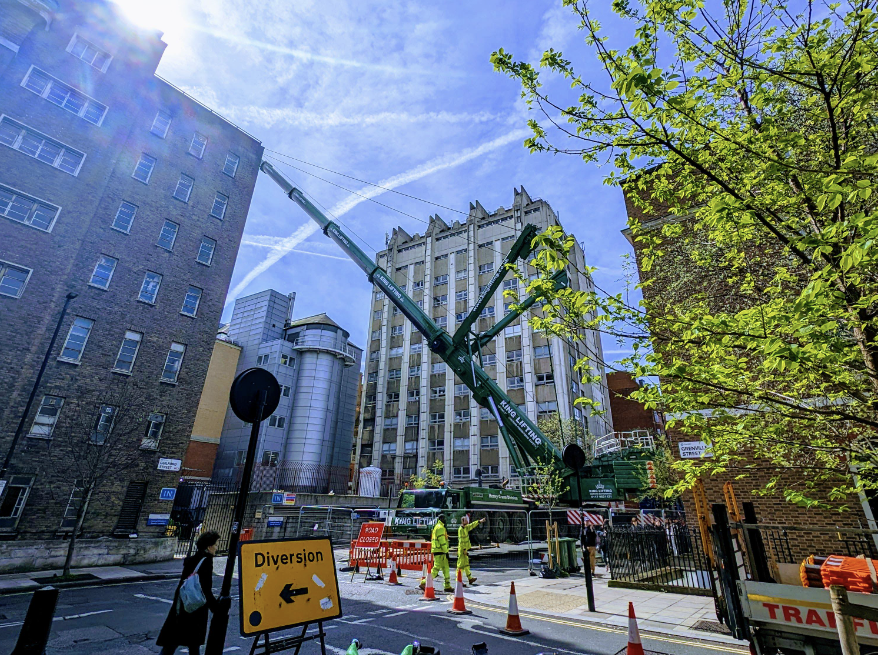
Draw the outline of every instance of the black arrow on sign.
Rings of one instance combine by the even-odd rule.
[[[288,604],[294,602],[293,598],[294,596],[305,595],[308,593],[308,588],[304,587],[293,589],[291,583],[287,583],[280,593],[280,597]]]

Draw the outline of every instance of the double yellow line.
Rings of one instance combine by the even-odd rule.
[[[749,649],[696,640],[670,637],[651,633],[643,637],[646,639],[690,646],[716,651],[744,655],[749,655]],[[538,614],[532,614],[520,611],[520,616],[557,624],[583,628],[610,633],[621,634],[627,634],[627,630],[604,626],[585,621],[576,621],[559,619]],[[505,610],[495,608],[476,601],[467,600],[467,603],[489,611],[506,614]]]

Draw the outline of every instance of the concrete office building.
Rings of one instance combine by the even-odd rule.
[[[385,488],[404,483],[413,474],[442,459],[446,480],[468,484],[479,467],[487,479],[512,476],[509,455],[492,414],[475,403],[468,389],[455,378],[437,355],[431,353],[420,335],[377,287],[371,304],[369,351],[358,441],[357,465],[381,467]],[[536,225],[543,230],[559,221],[547,201],[531,199],[523,187],[515,190],[512,207],[488,212],[476,201],[464,223],[448,224],[437,216],[431,218],[425,234],[410,235],[398,227],[376,261],[450,334],[461,323],[526,223]],[[613,431],[610,416],[587,415],[572,402],[583,395],[598,401],[604,409],[609,407],[600,337],[595,331],[583,335],[584,341],[569,345],[558,338],[548,339],[529,328],[526,317],[517,319],[483,351],[485,369],[532,420],[555,415],[580,421],[588,434],[600,437]],[[510,272],[472,329],[481,332],[491,327],[511,301],[502,294],[507,289],[520,290],[518,282]],[[581,247],[576,245],[568,273],[574,289],[591,289],[592,280],[584,274],[585,260]],[[586,355],[591,356],[602,384],[580,384],[582,375],[573,371],[573,364]],[[524,275],[535,275],[535,269],[520,262]]]
[[[132,467],[118,472],[91,498],[83,529],[84,537],[116,536],[111,549],[123,550],[130,535],[138,535],[137,548],[143,552],[151,537],[163,536],[171,502],[160,499],[160,488],[177,486],[180,462],[188,445],[263,150],[258,141],[154,74],[165,47],[159,32],[138,27],[120,15],[118,5],[104,0],[0,0],[0,387],[0,452],[7,453],[68,293],[79,294],[70,305],[14,455],[0,507],[0,539],[57,538],[70,531],[82,495],[62,464],[69,455],[61,439],[78,403],[127,386],[137,390],[132,397],[145,408],[135,440]],[[119,414],[128,408],[105,404],[91,434],[96,445],[120,429]]]
[[[350,334],[324,314],[292,320],[296,294],[283,295],[272,289],[237,299],[227,331],[229,339],[243,348],[238,364],[238,373],[253,367],[262,367],[274,374],[282,386],[280,404],[272,416],[262,424],[257,450],[254,488],[278,488],[322,492],[347,490],[358,381],[363,351],[349,342]],[[243,463],[252,426],[241,421],[228,408],[214,472],[214,480],[221,480],[236,477]]]

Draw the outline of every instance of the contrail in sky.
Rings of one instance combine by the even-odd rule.
[[[330,211],[331,216],[340,217],[364,201],[381,195],[390,190],[425,177],[439,171],[455,167],[531,135],[532,131],[528,127],[511,132],[479,146],[431,160],[408,171],[378,182],[379,187],[367,186],[357,190],[358,196],[352,195],[338,203]],[[248,272],[229,294],[226,301],[226,306],[232,303],[252,281],[271,267],[319,229],[316,223],[310,220],[292,234],[278,243],[265,259]]]

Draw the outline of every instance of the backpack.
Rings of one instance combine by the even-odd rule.
[[[189,575],[182,584],[179,591],[179,600],[184,611],[188,613],[193,613],[207,603],[198,575],[198,570],[205,560],[205,556],[198,564],[192,574]]]

